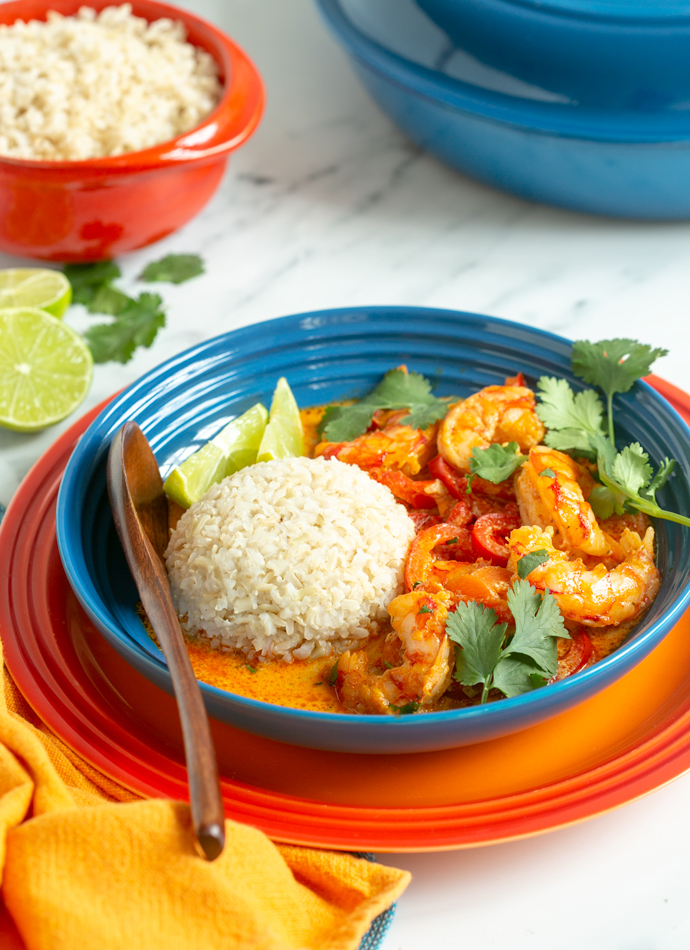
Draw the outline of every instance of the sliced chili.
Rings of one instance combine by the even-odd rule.
[[[496,566],[505,567],[509,557],[508,536],[512,531],[520,526],[520,518],[516,509],[500,513],[494,512],[481,515],[475,523],[472,529],[472,548],[476,557],[485,558]]]
[[[436,478],[442,481],[452,496],[459,500],[463,500],[467,499],[467,480],[466,476],[460,473],[441,456],[437,455],[428,464],[429,472]]]

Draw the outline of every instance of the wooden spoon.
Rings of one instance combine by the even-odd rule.
[[[168,541],[167,504],[156,459],[146,438],[137,424],[129,420],[118,432],[109,451],[107,476],[108,490],[116,527],[145,611],[163,651],[171,677],[181,721],[186,759],[192,818],[198,852],[209,860],[217,858],[224,848],[224,814],[215,753],[206,712],[200,689],[192,668],[173,603],[163,557]]]

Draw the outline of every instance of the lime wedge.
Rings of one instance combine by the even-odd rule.
[[[93,361],[90,351],[79,334],[41,309],[15,308],[0,311],[0,425],[17,431],[30,432],[44,428],[65,418],[83,401],[90,387],[93,367]]]
[[[228,423],[216,436],[172,471],[164,483],[164,489],[167,495],[185,509],[203,497],[211,486],[227,476],[257,460],[257,452],[269,414],[263,405],[257,404],[244,414]]]
[[[72,296],[71,285],[63,273],[48,269],[27,268],[0,270],[0,309],[11,308],[35,308],[44,310],[57,317],[61,317],[71,302]]]
[[[279,378],[274,392],[270,410],[269,420],[259,447],[257,458],[259,462],[304,455],[304,434],[298,406],[285,378]]]

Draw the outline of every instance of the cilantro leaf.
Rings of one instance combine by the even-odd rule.
[[[111,323],[98,324],[88,329],[84,335],[96,363],[100,363],[112,360],[124,363],[128,362],[137,346],[150,347],[159,329],[165,325],[165,314],[161,308],[162,300],[158,294],[143,293],[135,300],[131,300]]]
[[[635,382],[650,373],[652,365],[657,358],[667,355],[668,351],[663,348],[655,348],[630,339],[618,338],[594,343],[587,341],[578,341],[573,344],[572,353],[572,369],[575,374],[591,385],[598,386],[608,395],[618,392],[622,393],[630,390]]]
[[[542,595],[525,580],[516,580],[508,596],[508,601],[515,623],[513,636],[506,641],[507,624],[500,624],[494,611],[475,602],[460,603],[456,611],[449,615],[446,626],[447,635],[463,649],[456,650],[456,666],[455,679],[465,686],[484,685],[480,702],[486,702],[491,688],[500,689],[505,695],[512,696],[544,684],[545,679],[557,672],[557,637],[568,637],[556,599],[547,591]]]
[[[617,492],[602,484],[594,487],[587,499],[595,515],[599,519],[606,519],[610,517],[615,513],[620,514],[624,513],[625,497],[619,492]]]
[[[444,417],[448,410],[448,404],[440,400],[436,400],[433,404],[415,404],[410,407],[410,412],[405,418],[401,419],[401,423],[419,429],[425,429]]]
[[[517,565],[517,571],[519,579],[524,579],[534,570],[549,559],[549,556],[545,549],[540,549],[525,555],[518,560]]]
[[[515,656],[505,656],[497,666],[494,675],[493,686],[503,692],[508,698],[526,693],[547,684],[547,678],[541,674],[537,668],[521,657]]]
[[[111,281],[122,275],[119,266],[113,261],[102,261],[86,264],[66,264],[63,272],[71,284],[73,293],[72,302],[77,303],[90,307],[93,299],[100,289],[109,286]]]
[[[517,654],[530,657],[539,671],[548,676],[554,675],[558,669],[556,637],[570,638],[565,626],[557,601],[547,590],[542,595],[525,580],[516,580],[507,595],[507,601],[515,622],[515,634],[502,655],[505,657]]]
[[[665,457],[660,464],[656,474],[650,483],[644,491],[644,497],[656,503],[656,492],[665,485],[667,481],[674,469],[676,464],[676,460]]]
[[[391,703],[390,708],[396,711],[400,715],[414,714],[419,708],[421,704],[417,701],[413,701],[401,706],[397,706]]]
[[[111,315],[115,316],[122,312],[132,299],[116,288],[107,283],[104,283],[97,287],[87,305],[87,309],[92,313]]]
[[[589,436],[585,431],[572,428],[567,428],[560,430],[555,430],[547,431],[544,441],[547,446],[562,452],[570,452],[588,456],[592,454],[592,449]]]
[[[409,413],[401,422],[416,428],[425,428],[444,416],[448,409],[448,403],[432,395],[430,382],[421,374],[400,369],[395,369],[388,372],[374,390],[353,406],[329,406],[320,422],[319,431],[322,437],[329,441],[349,441],[366,432],[377,409],[408,409]]]
[[[473,601],[466,603],[461,602],[454,613],[449,614],[446,626],[448,637],[462,647],[462,651],[456,651],[456,668],[455,679],[463,685],[471,686],[483,682],[487,693],[494,669],[499,659],[507,628],[507,624],[499,624],[497,616],[493,610]]]
[[[548,429],[565,430],[575,430],[579,432],[594,432],[602,430],[603,418],[603,404],[593,389],[575,393],[566,380],[552,377],[541,377],[537,384],[540,400],[537,410],[537,415]]]
[[[175,284],[179,284],[203,273],[205,269],[201,257],[195,254],[170,254],[159,260],[148,264],[141,274],[139,279],[149,282],[167,282]]]
[[[640,489],[645,488],[650,482],[653,472],[652,468],[649,464],[649,456],[637,442],[624,448],[616,457],[611,468],[613,478],[625,489],[631,494],[639,494]]]
[[[650,373],[652,364],[657,358],[666,355],[668,351],[662,348],[654,348],[630,339],[618,338],[594,343],[587,341],[579,341],[573,344],[572,357],[573,372],[589,384],[600,387],[607,397],[608,419],[608,432],[611,442],[615,444],[613,420],[613,395],[629,391],[637,380]]]
[[[514,471],[526,461],[526,457],[518,452],[518,442],[512,442],[505,446],[495,443],[491,445],[486,449],[482,449],[475,446],[472,450],[470,461],[470,469],[471,473],[495,484],[502,482],[512,475]]]
[[[349,407],[335,406],[329,406],[325,411],[320,424],[319,429],[321,437],[333,442],[345,442],[350,441],[365,432],[370,426],[376,407],[365,402],[361,402]]]

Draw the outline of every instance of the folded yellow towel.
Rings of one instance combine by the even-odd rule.
[[[355,950],[374,918],[393,903],[409,883],[409,873],[335,852],[273,844],[261,831],[226,820],[226,849],[219,859],[211,864],[198,857],[193,848],[188,805],[168,801],[141,799],[91,768],[41,723],[20,695],[3,664],[0,645],[0,669],[4,669],[4,690],[0,690],[0,865],[5,909],[0,907],[0,948],[6,950],[164,950]]]

